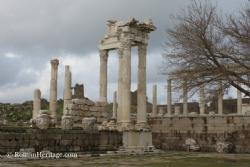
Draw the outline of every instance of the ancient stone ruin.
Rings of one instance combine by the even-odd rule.
[[[78,83],[72,86],[72,74],[70,66],[66,65],[65,69],[63,99],[63,114],[61,118],[57,112],[57,85],[59,60],[55,59],[51,61],[50,101],[49,105],[49,109],[45,110],[41,106],[41,100],[42,92],[38,89],[34,89],[33,102],[33,113],[30,127],[25,127],[15,131],[1,124],[0,128],[4,129],[0,134],[1,153],[23,149],[34,148],[35,151],[48,150],[53,152],[68,151],[80,152],[89,151],[115,151],[118,153],[139,153],[156,152],[156,149],[167,150],[206,151],[229,152],[250,153],[250,104],[245,102],[247,100],[242,98],[241,92],[237,91],[237,112],[232,114],[226,114],[222,90],[218,92],[217,104],[216,110],[210,111],[207,106],[205,93],[206,85],[201,85],[199,93],[199,103],[194,103],[188,102],[188,89],[185,78],[182,78],[183,86],[181,90],[182,94],[182,103],[173,103],[172,86],[172,82],[177,77],[173,74],[168,77],[166,91],[167,98],[166,105],[157,105],[157,85],[153,85],[152,100],[152,104],[147,101],[147,96],[146,92],[147,84],[146,76],[147,48],[149,37],[149,33],[156,29],[151,20],[140,22],[134,19],[131,19],[125,22],[119,21],[109,20],[107,33],[99,44],[100,61],[99,96],[99,101],[92,101],[84,95],[84,85]],[[119,57],[118,82],[118,86],[116,91],[112,94],[113,98],[113,103],[108,103],[108,78],[107,74],[108,66],[108,52],[116,49]],[[138,76],[137,91],[131,94],[131,47],[138,47]],[[131,106],[136,106],[136,113],[131,113]],[[7,134],[12,133],[12,138]],[[218,87],[221,87],[221,83],[218,83]]]

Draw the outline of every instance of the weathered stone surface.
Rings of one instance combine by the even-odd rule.
[[[50,126],[51,120],[50,116],[49,115],[47,110],[41,110],[39,114],[35,120],[36,126],[40,129],[46,129]]]
[[[82,125],[83,129],[88,131],[92,131],[95,130],[93,131],[97,130],[96,122],[96,118],[92,117],[88,117],[90,118],[83,118],[82,121]]]
[[[193,138],[187,138],[185,141],[185,146],[187,151],[199,151],[200,149],[200,147],[197,143]]]
[[[235,147],[233,143],[227,142],[217,142],[216,145],[216,151],[219,153],[231,153],[235,152]]]
[[[74,124],[73,119],[73,117],[68,115],[66,115],[62,117],[61,126],[62,129],[67,130],[74,128],[73,127],[73,122]]]

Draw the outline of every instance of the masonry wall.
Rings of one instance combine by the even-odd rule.
[[[53,129],[42,130],[38,129],[13,127],[14,128],[6,127],[0,127],[0,153],[4,154],[8,152],[14,152],[18,151],[23,148],[33,148],[37,151],[48,150],[54,152],[81,152],[96,151],[115,150],[122,145],[122,137],[121,133],[113,131],[103,131],[89,132],[78,129],[69,130]]]
[[[201,148],[201,151],[211,151],[215,152],[217,142],[229,142],[235,145],[235,152],[246,153],[250,153],[250,116],[224,115],[226,116],[211,116],[189,116],[188,117],[180,116],[156,118],[150,118],[149,122],[152,128],[153,134],[153,144],[158,148],[165,150],[185,150],[185,140],[188,138],[194,138]]]

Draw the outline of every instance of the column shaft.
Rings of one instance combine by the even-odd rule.
[[[147,115],[146,92],[146,58],[147,46],[145,45],[139,45],[138,48],[138,78],[137,83],[138,81],[137,94],[137,124],[142,124],[140,125],[147,124]]]
[[[157,85],[153,85],[153,94],[152,98],[153,96],[152,103],[152,115],[154,118],[157,114]]]
[[[99,101],[102,102],[107,102],[107,65],[108,55],[108,51],[106,50],[100,50],[100,80],[99,78],[100,89],[99,91],[100,97]]]
[[[169,117],[172,113],[171,114],[172,105],[172,88],[171,81],[169,78],[167,82],[168,83],[167,86],[167,110]]]
[[[117,68],[119,68],[118,72],[119,70],[118,75],[118,93],[117,91],[118,99],[117,97],[118,102],[117,115],[117,123],[121,123],[123,110],[122,101],[123,101],[122,98],[123,98],[122,96],[123,86],[122,88],[123,78],[123,67],[124,69],[123,64],[123,50],[121,48],[118,50],[119,58],[119,67]]]
[[[183,114],[186,115],[188,114],[188,93],[187,86],[187,82],[185,79],[183,82]]]
[[[57,86],[58,70],[59,60],[55,59],[53,60],[51,60],[51,74],[50,91],[50,103],[49,107],[50,113],[52,117],[52,118],[56,119],[56,115],[57,101]]]
[[[205,87],[203,83],[200,87],[200,101],[199,106],[200,110],[200,114],[205,114]]]
[[[131,123],[130,117],[131,105],[131,47],[130,45],[123,47],[123,61],[122,78],[123,76],[122,85],[122,121],[122,126],[125,127]]]
[[[242,94],[237,88],[237,112],[238,114],[242,114]]]
[[[35,89],[34,91],[33,102],[33,108],[32,119],[35,119],[38,115],[41,109],[41,91],[39,89]]]
[[[64,107],[63,114],[65,115],[69,113],[67,113],[67,109],[66,109],[68,104],[70,104],[72,99],[72,88],[71,90],[72,84],[72,75],[70,69],[70,67],[69,66],[65,66],[65,73],[64,88]]]
[[[112,117],[113,119],[117,119],[117,93],[116,90],[113,94],[113,113]]]
[[[223,113],[223,93],[222,86],[222,82],[219,82],[218,85],[218,114],[222,115]]]

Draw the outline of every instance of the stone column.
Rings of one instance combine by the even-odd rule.
[[[200,87],[200,101],[199,106],[200,110],[200,114],[203,115],[205,114],[205,87],[203,83]]]
[[[238,114],[242,114],[242,95],[241,90],[240,92],[237,88],[237,112]]]
[[[138,46],[138,71],[137,75],[138,78],[137,83],[138,81],[137,90],[137,126],[144,127],[147,125],[147,112],[146,93],[146,63],[147,49],[147,45],[146,45],[143,44]]]
[[[153,96],[152,101],[152,115],[154,118],[157,114],[157,85],[153,85],[153,94],[152,98]]]
[[[50,91],[50,100],[49,109],[52,119],[53,117],[56,122],[56,116],[57,116],[56,112],[57,104],[57,86],[58,70],[59,60],[57,59],[53,59],[55,60],[51,60],[51,74]]]
[[[187,82],[185,79],[183,82],[183,115],[187,115],[188,113],[188,93],[187,86]]]
[[[70,66],[66,65],[68,66],[65,66],[65,73],[64,88],[64,107],[63,114],[65,115],[69,114],[65,112],[67,112],[67,105],[71,103],[72,97],[72,88],[71,90],[72,84],[72,75],[70,70]]]
[[[167,111],[169,116],[171,116],[172,112],[171,114],[172,102],[172,88],[170,87],[172,87],[171,83],[171,79],[168,79],[167,82],[168,83],[167,86]]]
[[[122,95],[123,87],[122,89],[123,77],[123,51],[120,47],[118,51],[119,57],[119,68],[118,72],[119,70],[118,75],[118,90],[117,94],[118,96],[117,101],[118,99],[117,115],[117,123],[121,123],[122,117],[122,108],[123,110],[122,103]]]
[[[113,94],[113,112],[112,119],[117,119],[117,94],[116,90]]]
[[[32,119],[36,119],[36,118],[38,115],[41,109],[41,91],[39,89],[35,89],[34,91],[33,100],[33,108]]]
[[[222,82],[219,82],[218,85],[218,114],[222,115],[223,113],[223,93],[222,86]]]
[[[108,50],[100,50],[100,77],[99,81],[100,87],[99,93],[100,97],[99,101],[101,102],[105,102],[106,104],[107,100],[107,66],[108,54]]]
[[[122,103],[121,101],[122,107],[122,118],[121,123],[122,127],[127,128],[131,123],[130,117],[131,105],[131,46],[129,42],[124,42],[123,45],[122,50],[123,48],[122,54],[123,52],[122,61],[123,65],[122,66],[122,90],[121,94],[122,98],[121,97]]]

